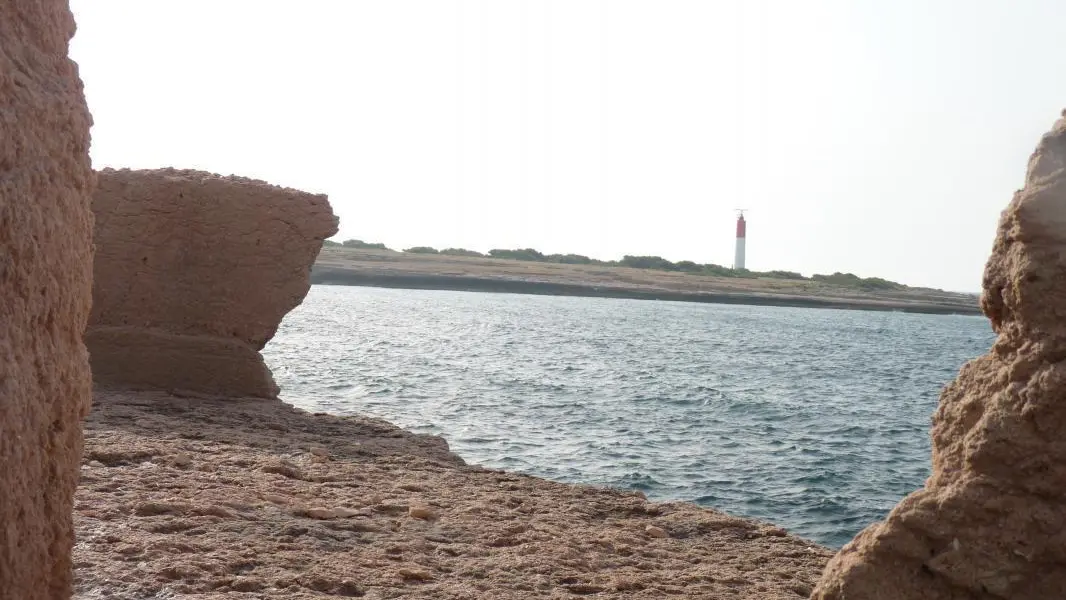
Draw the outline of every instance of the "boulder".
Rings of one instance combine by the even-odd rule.
[[[905,498],[883,522],[870,526],[849,543],[829,563],[812,597],[821,600],[910,600],[984,599],[1043,600],[1066,597],[1066,240],[1066,118],[1043,137],[1029,161],[1025,187],[1017,193],[1001,217],[993,249],[985,271],[982,307],[998,336],[990,353],[965,365],[955,380],[944,389],[933,422],[932,474],[923,489]]]
[[[33,2],[0,2],[0,600],[68,599],[71,589],[72,511],[82,446],[81,421],[90,405],[91,377],[82,338],[90,308],[92,253],[90,198],[94,179],[88,155],[91,123],[76,65],[68,57],[68,43],[76,30],[67,0],[37,0]]]
[[[190,391],[219,396],[276,398],[278,389],[259,351],[271,339],[284,316],[302,301],[310,287],[309,272],[325,238],[337,232],[337,221],[325,196],[274,186],[261,181],[188,170],[104,170],[98,173],[98,185],[91,204],[96,217],[96,248],[92,312],[86,337],[95,381],[99,386]]]

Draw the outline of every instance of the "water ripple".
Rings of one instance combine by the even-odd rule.
[[[987,351],[993,336],[982,318],[579,298],[314,286],[303,304],[287,317],[264,352],[287,401],[311,410],[372,414],[419,432],[445,435],[454,450],[470,462],[561,480],[642,490],[651,498],[690,500],[741,515],[766,519],[826,545],[840,546],[866,525],[883,517],[900,498],[922,484],[929,471],[928,426],[940,389],[965,361]]]

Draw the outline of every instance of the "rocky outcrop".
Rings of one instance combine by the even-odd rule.
[[[256,180],[175,169],[141,171],[101,170],[92,205],[96,218],[96,250],[92,311],[86,342],[90,350],[94,381],[101,386],[191,391],[224,396],[276,397],[277,387],[259,352],[274,334],[284,315],[300,303],[309,289],[309,271],[325,238],[336,233],[337,223],[326,197],[274,186]]]
[[[306,413],[280,402],[176,398],[160,392],[99,391],[86,422],[86,448],[75,516],[78,535],[75,593],[82,599],[305,600],[348,597],[365,598],[525,600],[535,598],[617,600],[652,599],[798,600],[809,593],[831,552],[776,527],[682,502],[651,503],[639,492],[560,483],[463,464],[438,436],[412,434],[375,418]]]
[[[76,65],[67,58],[68,43],[76,28],[66,0],[0,3],[0,600],[69,598],[71,582],[72,506],[82,446],[81,420],[89,408],[91,388],[90,373],[82,337],[89,311],[92,258],[92,217],[89,207],[93,178],[88,155],[90,119]]]
[[[1018,192],[1002,216],[992,254],[985,271],[982,307],[999,336],[990,353],[967,364],[942,395],[933,426],[933,471],[924,488],[904,499],[883,522],[867,528],[832,558],[813,597],[822,600],[921,599],[925,600],[1009,598],[1015,600],[1066,598],[1066,240],[1066,118],[1044,136],[1030,160],[1024,189]]]

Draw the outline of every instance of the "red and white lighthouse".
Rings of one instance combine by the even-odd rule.
[[[745,270],[745,264],[746,222],[743,214],[745,209],[738,209],[738,217],[736,227],[736,240],[734,264],[734,270]]]

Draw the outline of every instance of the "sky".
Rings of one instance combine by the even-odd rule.
[[[1066,3],[1054,0],[289,0],[72,0],[78,31],[71,45],[94,118],[91,154],[95,168],[188,168],[246,176],[327,195],[341,222],[337,240],[357,238],[400,249],[418,245],[475,249],[532,247],[546,253],[577,253],[607,260],[631,254],[732,265],[736,208],[748,208],[747,267],[754,270],[782,269],[808,274],[841,271],[958,291],[978,291],[1000,212],[1023,182],[1026,162],[1037,141],[1066,107],[1066,58],[1060,28],[1066,17]]]

